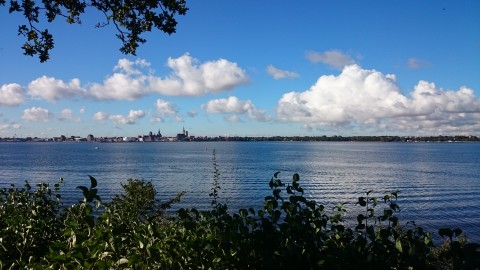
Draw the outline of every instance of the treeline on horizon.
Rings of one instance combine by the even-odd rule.
[[[476,142],[480,141],[480,137],[474,136],[404,136],[338,136],[340,135],[328,136],[325,135],[321,136],[284,136],[262,137],[228,137],[227,140],[232,141],[238,140],[239,141],[329,141],[336,142],[340,141],[353,142]]]
[[[414,136],[391,136],[387,135],[377,136],[343,136],[339,135],[329,136],[324,135],[322,136],[218,136],[214,137],[202,136],[195,137],[193,136],[182,139],[181,141],[195,141],[199,142],[210,141],[306,141],[310,142],[314,141],[327,142],[480,142],[480,136],[464,135]],[[5,137],[4,138],[0,137],[0,142],[47,142],[47,140],[36,137],[17,138]],[[122,137],[118,137],[120,140],[115,140],[116,137],[101,137],[100,142],[123,142]]]

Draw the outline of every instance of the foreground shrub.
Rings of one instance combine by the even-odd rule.
[[[13,188],[0,190],[0,268],[69,269],[278,269],[479,269],[480,245],[465,241],[461,230],[442,229],[438,231],[447,241],[437,249],[432,241],[432,233],[425,231],[413,222],[401,223],[396,214],[400,208],[397,203],[398,192],[391,192],[380,198],[371,195],[371,191],[358,198],[357,203],[360,209],[353,226],[347,226],[349,217],[343,203],[329,210],[316,201],[305,198],[299,175],[294,173],[291,182],[285,184],[276,172],[269,183],[273,195],[265,197],[263,209],[241,209],[235,213],[230,212],[227,205],[220,203],[219,192],[220,187],[218,170],[214,159],[214,181],[212,187],[212,209],[205,211],[181,208],[175,216],[164,216],[162,211],[179,200],[183,193],[163,204],[156,197],[156,191],[152,183],[141,180],[129,180],[122,185],[124,192],[113,197],[111,202],[103,203],[98,195],[96,178],[90,177],[91,187],[78,187],[84,195],[83,201],[66,208],[61,208],[58,183],[53,191],[44,183],[34,192],[28,184],[22,189]]]
[[[30,184],[27,181],[24,188],[17,188],[13,185],[9,188],[0,189],[0,269],[8,267],[13,267],[18,268],[37,261],[47,252],[51,242],[58,238],[61,233],[61,222],[59,216],[61,205],[60,200],[61,196],[58,192],[63,179],[54,185],[53,191],[48,184],[44,183],[37,185],[37,189],[33,192]]]

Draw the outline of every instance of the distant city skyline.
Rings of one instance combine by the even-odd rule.
[[[48,62],[41,64],[38,59],[22,55],[23,38],[17,35],[18,25],[26,23],[20,15],[8,13],[8,7],[0,6],[0,34],[2,38],[0,53],[0,137],[51,137],[70,134],[85,136],[91,133],[98,137],[137,136],[147,131],[160,129],[165,137],[174,137],[183,126],[191,134],[207,136],[316,136],[397,135],[401,136],[480,135],[480,5],[480,1],[367,1],[315,1],[297,2],[268,0],[264,1],[187,1],[188,13],[178,19],[177,33],[169,36],[158,31],[147,35],[147,42],[139,47],[136,56],[125,56],[118,51],[120,44],[112,27],[94,29],[95,23],[102,20],[101,14],[87,12],[79,26],[60,22],[46,26],[55,36],[55,47]]]

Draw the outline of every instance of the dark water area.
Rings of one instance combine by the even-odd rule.
[[[61,176],[65,182],[62,191],[64,204],[72,204],[82,199],[80,190],[75,188],[80,185],[90,186],[88,175],[94,176],[98,181],[99,194],[104,201],[121,192],[121,183],[130,178],[149,180],[153,182],[161,198],[170,198],[182,191],[187,192],[183,199],[176,207],[194,207],[198,209],[209,209],[211,200],[208,195],[211,191],[213,179],[212,150],[216,150],[216,159],[220,175],[220,202],[227,202],[232,211],[252,207],[258,209],[262,207],[264,197],[271,194],[268,183],[275,172],[280,171],[282,180],[288,183],[294,173],[300,173],[300,183],[305,190],[305,196],[325,205],[327,209],[344,202],[352,221],[360,207],[354,203],[369,190],[373,190],[373,195],[382,196],[388,191],[399,190],[400,219],[403,223],[414,219],[417,225],[436,233],[440,227],[462,228],[471,241],[480,242],[480,143],[401,143],[299,142],[201,142],[163,143],[0,143],[0,187],[7,187],[12,183],[19,187],[27,180],[32,184],[43,182],[56,183]]]

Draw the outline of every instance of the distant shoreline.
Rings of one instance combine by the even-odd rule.
[[[476,136],[466,136],[462,135],[460,136],[273,136],[269,137],[233,136],[201,137],[192,136],[180,139],[176,137],[158,137],[153,140],[147,141],[141,140],[140,137],[98,137],[82,138],[77,136],[65,137],[43,138],[34,137],[18,138],[0,138],[0,142],[74,142],[107,143],[145,142],[205,142],[228,141],[262,142],[269,141],[276,141],[323,142],[407,142],[443,142],[447,143],[458,142],[480,142],[480,137]]]

